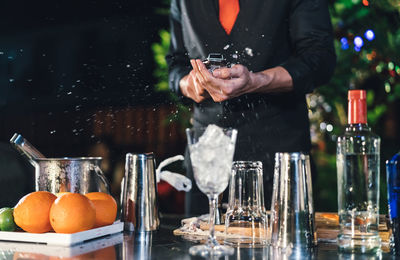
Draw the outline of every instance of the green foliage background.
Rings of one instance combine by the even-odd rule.
[[[367,89],[368,117],[368,124],[382,137],[381,176],[381,213],[387,212],[386,193],[386,186],[384,162],[400,148],[394,143],[386,140],[382,122],[385,118],[385,112],[392,108],[400,98],[400,0],[339,0],[330,2],[330,12],[335,35],[335,46],[337,57],[337,66],[333,77],[329,84],[319,88],[309,96],[310,117],[314,147],[313,154],[318,174],[314,182],[314,197],[317,211],[337,211],[336,174],[336,137],[343,132],[347,119],[347,90],[352,89]],[[168,51],[170,36],[167,28],[160,31],[160,41],[152,45],[154,56],[157,67],[153,73],[158,80],[156,91],[168,91],[168,70],[165,57]],[[187,126],[189,120],[190,107],[184,104],[173,94],[169,92],[169,97],[177,106],[177,113],[172,116],[179,120],[183,126]],[[358,51],[354,49],[353,39],[357,36],[363,37],[364,46]],[[375,39],[371,41],[367,40],[364,34],[367,29],[373,30],[375,34]],[[165,8],[158,9],[157,13],[164,15],[168,13],[168,0],[165,0]],[[348,49],[343,48],[342,39],[348,39]],[[334,127],[330,131],[320,126],[328,124]]]

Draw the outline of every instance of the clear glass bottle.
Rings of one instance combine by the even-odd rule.
[[[338,189],[338,209],[340,230],[338,237],[338,245],[341,252],[376,253],[380,252],[381,242],[378,231],[379,221],[379,188],[380,172],[379,168],[380,164],[380,138],[372,132],[367,123],[366,94],[366,90],[350,90],[348,94],[348,123],[344,135],[337,138],[337,167]]]

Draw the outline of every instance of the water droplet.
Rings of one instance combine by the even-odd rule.
[[[4,52],[0,52],[0,55],[4,55]]]
[[[126,67],[129,68],[132,66],[129,64],[127,64]]]
[[[245,49],[246,54],[252,57],[253,55],[253,50],[251,48],[247,47]]]
[[[55,134],[56,132],[56,130],[52,130],[51,129],[50,134]]]
[[[71,91],[67,93],[67,95],[71,95],[73,93]]]
[[[15,81],[13,78],[10,78],[9,81],[11,83]]]

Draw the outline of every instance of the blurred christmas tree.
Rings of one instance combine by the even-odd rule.
[[[336,166],[335,147],[336,135],[341,134],[347,121],[347,89],[367,89],[368,123],[382,138],[382,162],[394,153],[385,141],[386,138],[382,121],[389,108],[393,107],[395,103],[400,97],[400,0],[338,0],[330,3],[330,10],[335,36],[335,45],[337,57],[337,65],[334,76],[328,85],[320,88],[309,97],[312,139],[317,148],[313,152],[318,171],[317,180],[314,184],[317,195],[316,207],[322,210],[335,210],[337,201],[335,186],[325,184],[336,182]],[[386,184],[384,167],[381,167],[381,212],[386,212]]]
[[[318,175],[314,184],[315,201],[317,210],[335,211],[337,207],[336,185],[325,185],[329,183],[336,183],[336,136],[342,133],[347,120],[347,90],[355,88],[366,89],[368,98],[368,124],[385,140],[385,136],[382,121],[386,113],[400,98],[400,0],[337,0],[330,2],[330,11],[335,37],[335,46],[337,57],[336,73],[328,85],[319,88],[312,94],[308,96],[310,113],[312,140],[315,145],[313,153],[316,164]],[[164,58],[169,48],[169,38],[168,27],[160,32],[161,41],[152,45],[157,68],[154,74],[158,79],[157,90],[168,91],[168,80],[167,65]],[[386,212],[386,186],[384,166],[381,170],[381,212]],[[188,108],[171,93],[171,100],[177,104],[179,113],[175,116],[187,121]],[[383,140],[382,145],[382,163],[400,147],[388,148],[388,143]],[[168,13],[168,0],[164,0],[165,7],[157,11],[163,14]]]

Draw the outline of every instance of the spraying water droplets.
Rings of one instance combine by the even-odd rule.
[[[245,49],[245,53],[250,56],[253,57],[253,50],[251,48],[247,47]]]

